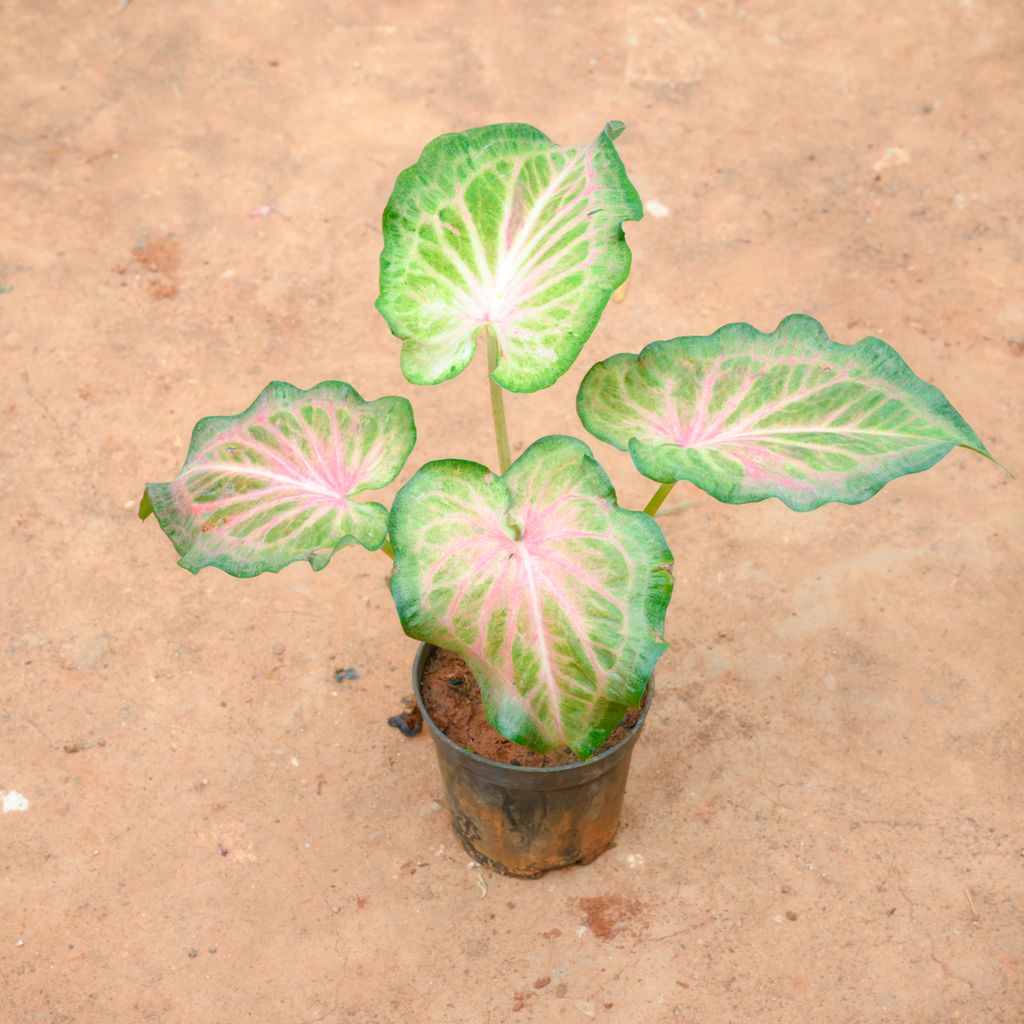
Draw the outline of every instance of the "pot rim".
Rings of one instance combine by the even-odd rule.
[[[549,776],[588,769],[616,755],[638,738],[653,702],[654,692],[654,673],[651,674],[644,692],[644,698],[639,717],[627,736],[612,747],[595,756],[571,764],[545,767],[515,765],[481,756],[453,741],[438,727],[429,714],[421,695],[420,682],[430,655],[439,648],[435,644],[420,642],[412,667],[413,691],[417,707],[436,742],[441,742],[458,755],[482,766],[501,769],[530,776]]]

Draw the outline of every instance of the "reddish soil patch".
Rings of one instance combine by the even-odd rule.
[[[447,651],[437,650],[428,661],[421,687],[424,704],[432,720],[446,736],[464,748],[483,757],[509,764],[526,767],[553,767],[579,763],[579,759],[568,747],[545,753],[538,753],[499,735],[488,722],[477,682],[471,670],[459,656]],[[626,738],[639,719],[639,711],[631,710],[597,753],[608,750]]]
[[[178,272],[181,261],[180,245],[172,236],[168,235],[135,246],[132,250],[132,259],[146,272],[150,296],[156,300],[174,298],[178,292]]]
[[[614,894],[579,899],[578,904],[583,911],[585,924],[597,938],[606,941],[612,939],[625,932],[639,934],[647,924],[643,904],[638,900]]]

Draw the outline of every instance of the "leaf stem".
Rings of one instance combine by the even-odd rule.
[[[511,458],[502,388],[492,377],[497,367],[498,355],[497,338],[492,326],[488,325],[483,329],[486,333],[490,397],[499,464],[501,475],[506,472],[511,464]]]
[[[661,484],[646,506],[644,512],[653,517],[657,512],[675,485],[675,481]]]
[[[379,550],[392,559],[394,559],[394,549],[392,544],[389,539],[386,538]]]

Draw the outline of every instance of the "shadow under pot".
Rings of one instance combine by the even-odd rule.
[[[593,861],[610,846],[617,832],[633,748],[640,734],[653,699],[653,675],[638,719],[623,741],[585,761],[557,767],[540,768],[511,765],[476,755],[450,740],[431,719],[421,695],[421,681],[436,647],[422,643],[413,664],[412,682],[415,699],[435,745],[454,829],[466,851],[479,863],[502,874],[533,879],[551,870]]]

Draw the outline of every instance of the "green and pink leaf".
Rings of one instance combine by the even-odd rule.
[[[621,223],[643,217],[640,201],[612,141],[625,127],[613,121],[590,143],[573,147],[558,146],[529,124],[499,124],[441,136],[426,146],[418,162],[399,176],[383,217],[384,237],[377,307],[403,345],[401,360],[406,377],[416,384],[437,384],[460,373],[470,363],[481,328],[494,330],[498,352],[494,380],[509,391],[530,392],[549,386],[569,368],[592,333],[612,293],[629,276],[630,256]]]
[[[416,435],[411,406],[404,398],[387,397],[367,402],[346,382],[328,381],[304,391],[282,382],[270,383],[247,410],[235,416],[209,417],[197,422],[184,465],[173,482],[147,484],[139,512],[141,519],[153,513],[180,556],[179,564],[193,572],[212,565],[240,578],[277,571],[294,561],[307,560],[316,571],[323,568],[337,549],[355,543],[374,551],[382,546],[387,534],[387,509],[379,503],[353,500],[360,492],[385,486],[398,475],[415,443]]]
[[[392,593],[407,635],[458,653],[466,659],[479,681],[488,718],[500,734],[539,751],[567,745],[583,758],[599,748],[629,707],[638,707],[656,661],[664,649],[664,619],[672,588],[672,556],[660,528],[648,515],[619,508],[608,478],[584,443],[569,437],[551,436],[537,441],[500,477],[474,462],[451,460],[428,463],[402,488],[394,502],[390,524],[395,551]]]
[[[980,439],[939,390],[916,376],[894,349],[878,338],[869,337],[852,346],[831,342],[820,324],[808,316],[788,316],[771,335],[744,324],[730,324],[707,337],[682,337],[650,344],[639,355],[621,354],[593,366],[581,385],[576,406],[584,426],[594,435],[630,453],[639,472],[660,483],[688,480],[723,502],[744,503],[776,496],[795,511],[811,510],[829,502],[862,503],[894,478],[928,469],[958,445],[991,457]]]

